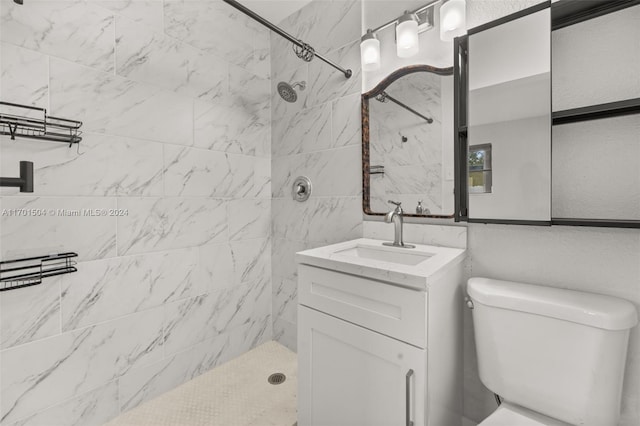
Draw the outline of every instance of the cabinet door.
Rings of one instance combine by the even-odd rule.
[[[386,426],[425,425],[426,403],[426,351],[336,318],[299,305],[298,326],[299,389],[298,396],[299,426]]]

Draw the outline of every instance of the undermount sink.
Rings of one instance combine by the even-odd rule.
[[[336,251],[333,253],[342,255],[391,263],[414,266],[427,260],[433,256],[432,253],[413,251],[409,249],[399,247],[377,246],[371,246],[358,244],[354,247]]]

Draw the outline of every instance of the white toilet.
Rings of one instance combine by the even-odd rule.
[[[471,303],[480,378],[486,387],[503,398],[503,404],[478,426],[525,426],[556,425],[615,426],[618,422],[629,332],[638,322],[636,309],[630,302],[609,296],[484,278],[470,278],[467,289]]]

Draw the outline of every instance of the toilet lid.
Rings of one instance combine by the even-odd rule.
[[[520,407],[509,403],[503,402],[498,409],[477,426],[572,426],[566,423]]]

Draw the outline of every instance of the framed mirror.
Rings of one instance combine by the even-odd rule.
[[[544,9],[533,8],[471,30],[468,34],[468,65],[467,157],[468,220],[482,222],[551,223],[551,21],[549,7],[543,4]]]
[[[363,211],[369,215],[383,215],[392,209],[387,200],[400,201],[407,217],[453,218],[454,208],[453,89],[453,68],[438,68],[427,65],[414,65],[397,70],[384,79],[372,90],[362,95],[363,197]]]

